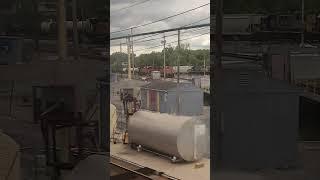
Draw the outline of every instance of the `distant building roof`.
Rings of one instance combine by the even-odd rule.
[[[140,87],[146,89],[148,89],[163,90],[167,90],[172,89],[177,87],[177,83],[175,82],[170,81],[156,80],[152,80],[154,81],[150,81],[152,82],[146,85]],[[181,83],[180,81],[180,87],[189,86],[187,85],[192,85],[192,83]]]

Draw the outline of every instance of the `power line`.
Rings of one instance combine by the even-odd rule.
[[[184,34],[196,32],[203,30],[205,30],[203,29],[208,27],[203,27],[193,30],[194,29],[189,30],[191,29],[187,29],[187,31],[183,32],[180,33],[183,34]],[[135,41],[133,42],[140,44],[138,43],[153,41],[161,39],[163,39],[163,37],[159,37],[157,38],[150,39],[139,41]],[[177,33],[174,34],[166,35],[166,37],[170,37],[178,35]],[[117,46],[120,44],[113,44],[115,45],[111,45],[113,46]],[[123,44],[127,44],[125,43],[120,43]],[[154,36],[156,35],[151,35]],[[158,33],[157,35],[159,35]]]
[[[160,19],[156,20],[152,22],[139,25],[135,26],[120,30],[112,32],[109,33],[111,34],[121,32],[135,28],[143,27],[149,25],[165,20],[181,15],[195,10],[201,8],[205,6],[207,6],[211,3],[207,3],[207,4],[202,5],[195,8],[190,9],[186,11],[184,11],[180,13],[176,14]]]
[[[135,41],[135,43],[139,43],[144,42],[152,41],[160,39],[163,39],[163,37],[158,37],[160,38],[149,39],[141,41]],[[178,34],[170,34],[172,35],[168,35],[165,37],[169,37],[177,35]]]
[[[184,26],[181,27],[186,27],[200,22],[205,20],[210,19],[210,17],[206,17],[208,18],[201,19],[195,22],[188,24]]]
[[[189,24],[187,24],[180,27],[185,27],[189,26],[193,24],[195,24],[210,18],[211,17],[206,17],[208,18],[201,19],[196,21]],[[135,39],[135,42],[139,42],[139,40],[141,40],[152,37],[157,36],[160,34],[155,34],[153,35],[152,35],[144,37],[137,39]],[[159,39],[162,38],[161,36]]]
[[[131,35],[131,37],[144,36],[146,35],[157,34],[168,32],[180,30],[190,29],[203,27],[207,26],[211,26],[210,25],[209,23],[205,24],[201,24],[192,26],[185,27],[181,27],[169,29],[162,30],[150,32],[145,33],[135,34]],[[108,39],[108,40],[113,41],[111,40],[116,40],[126,38],[129,36],[118,36],[120,37],[116,37]]]
[[[197,21],[193,22],[192,23],[181,26],[182,27],[186,27],[200,22],[205,20],[210,19],[210,17],[206,17],[208,18],[201,19]],[[135,40],[136,43],[138,41],[139,43],[139,40],[145,39],[151,37],[157,36],[160,34],[157,34],[153,35],[141,38]],[[160,40],[162,37],[159,37]]]
[[[145,3],[149,1],[152,1],[150,0],[146,0],[144,1],[135,3],[126,7],[115,10],[113,11],[117,11],[113,13],[118,13],[120,11],[131,8],[132,7]]]
[[[151,37],[152,37],[160,35],[161,34],[154,34],[149,36],[148,36],[137,39],[134,41],[137,41]]]
[[[151,41],[156,40],[163,39],[163,37],[158,37],[160,38],[146,39],[148,40],[139,41],[135,41],[135,43],[138,43]],[[207,27],[203,27],[195,30],[191,30],[184,32],[180,33],[183,34],[195,32],[202,30],[204,30],[202,29]],[[166,37],[169,37],[179,35],[177,34],[173,34],[169,35],[166,35]]]
[[[183,41],[191,39],[202,36],[208,34],[210,34],[210,32],[206,32],[208,33],[204,33],[196,36],[189,37],[191,38],[186,38],[179,41],[182,41]],[[135,52],[140,51],[151,49],[153,49],[161,46],[161,47],[164,45],[156,45],[158,46],[154,46],[146,48],[135,50]],[[176,41],[168,42],[168,44],[169,44],[173,43],[178,42],[177,39]]]

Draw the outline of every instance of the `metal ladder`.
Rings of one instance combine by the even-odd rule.
[[[122,116],[124,115],[120,112],[117,112],[118,116],[114,127],[113,126],[112,141],[115,145],[118,141],[119,142],[123,141],[124,143],[124,139],[123,136],[127,129],[127,125],[125,117]]]

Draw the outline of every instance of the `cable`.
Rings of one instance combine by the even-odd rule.
[[[120,30],[112,32],[109,33],[111,34],[121,32],[135,28],[143,27],[149,25],[169,19],[183,14],[187,13],[191,11],[193,11],[197,9],[201,8],[210,4],[211,3],[207,3],[207,4],[202,5],[192,9],[190,9],[186,11],[184,11],[180,13],[173,15],[160,19],[156,20],[152,22],[139,25],[135,26]]]
[[[210,17],[206,17],[208,18],[201,19],[195,22],[188,24],[184,26],[181,27],[186,27],[197,23],[205,20],[210,19]]]
[[[210,32],[202,34],[195,36],[193,36],[189,38],[186,38],[179,41],[182,41],[183,41],[191,39],[202,36],[208,34],[210,34]],[[157,47],[161,47],[164,45],[156,45],[158,46],[154,46],[147,48],[146,48],[135,50],[135,52],[140,51],[146,50],[149,49],[153,49]],[[171,41],[173,42],[168,42],[168,44],[178,42],[178,41]]]
[[[162,34],[157,34],[149,36],[143,38],[139,38],[139,39],[134,41],[134,43],[137,43],[150,41],[159,39],[163,39],[163,36],[161,37],[150,39],[144,40],[142,40],[147,38],[149,37],[161,35]],[[206,27],[200,27],[198,28],[190,29],[186,29],[185,32],[181,32],[181,34],[185,34],[195,32],[197,32],[204,29],[204,28],[208,28]],[[177,33],[175,34],[166,35],[166,37],[170,37],[173,36],[178,35]],[[120,43],[120,42],[119,43],[115,43],[111,45],[113,46],[118,46]],[[125,43],[121,43],[122,44],[127,44]],[[137,41],[140,40],[142,41]]]
[[[205,30],[203,29],[208,27],[201,27],[199,28],[192,29],[188,29],[184,32],[179,33],[181,34],[184,34],[196,32],[203,30]],[[156,38],[150,39],[139,41],[134,41],[134,43],[139,43],[151,41],[161,39],[163,39],[163,37],[160,37]],[[178,35],[177,33],[175,34],[166,35],[166,37],[169,37]],[[117,44],[110,45],[113,46],[118,46],[119,44],[119,43]],[[156,34],[156,35],[160,35],[161,34]],[[142,39],[146,39],[144,38],[139,38]],[[127,44],[125,43],[121,43],[122,44]],[[154,36],[155,36],[155,35],[151,35]],[[150,37],[152,36],[147,36]]]
[[[149,39],[141,41],[134,41],[134,43],[138,43],[151,41],[161,39],[163,39],[163,37],[158,37],[160,38]],[[206,27],[202,27],[200,28],[195,30],[191,30],[191,32],[190,31],[182,32],[180,33],[183,34],[190,33],[195,32],[201,30],[203,30],[203,28],[208,28]],[[173,34],[169,35],[166,35],[166,37],[169,37],[179,35],[177,34]]]
[[[134,41],[137,41],[151,37],[157,36],[162,34],[154,34],[149,36],[148,36],[137,39]]]
[[[138,43],[151,41],[161,39],[163,39],[163,37],[158,37],[160,38],[149,39],[141,41],[134,41],[134,43]],[[172,35],[168,35],[165,37],[169,37],[177,35],[178,34],[170,34]]]
[[[120,11],[131,8],[132,7],[145,3],[149,1],[152,1],[150,0],[146,0],[144,1],[135,3],[126,7],[115,10],[113,11],[117,11],[114,13],[118,13]]]
[[[182,27],[186,27],[197,23],[203,21],[207,19],[210,19],[210,17],[206,17],[208,18],[201,19],[197,21],[193,22],[192,23],[181,26]],[[145,39],[151,37],[157,36],[160,34],[154,34],[156,35],[152,35],[145,37],[137,39],[134,41],[136,42],[140,40]],[[162,36],[161,38],[163,38]]]

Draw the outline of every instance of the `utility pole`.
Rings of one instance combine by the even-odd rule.
[[[73,26],[73,33],[74,49],[74,56],[75,60],[78,60],[79,58],[79,43],[78,36],[79,38],[78,33],[78,27],[77,10],[77,0],[72,0],[72,10]]]
[[[204,54],[203,60],[204,68],[204,77],[206,74],[206,61],[205,63],[206,59]]]
[[[127,40],[127,46],[128,60],[128,79],[131,80],[131,68],[130,53],[130,38],[128,35]]]
[[[131,44],[132,42],[131,46],[131,50],[132,54],[131,53],[132,62],[133,72],[132,72],[134,76],[135,68],[134,58],[133,45],[133,44],[132,30],[133,30],[131,27]]]
[[[223,0],[217,0],[216,3],[216,30],[215,32],[216,36],[214,37],[216,42],[216,52],[213,64],[214,65],[209,67],[213,68],[213,76],[212,81],[213,87],[210,93],[214,94],[213,95],[213,107],[212,105],[210,116],[213,117],[213,125],[210,132],[211,132],[210,137],[214,139],[210,141],[210,148],[213,149],[213,154],[210,155],[211,158],[215,157],[216,161],[213,161],[213,165],[209,168],[211,168],[210,172],[213,172],[217,167],[219,163],[221,156],[221,133],[220,135],[221,129],[220,130],[221,124],[221,117],[219,112],[219,108],[217,105],[217,93],[221,93],[217,87],[222,79],[221,80],[222,72],[222,62],[221,64],[223,48],[222,50],[223,40],[223,35],[222,37],[223,29]]]
[[[160,42],[163,43],[164,47],[163,51],[164,55],[163,69],[164,75],[164,80],[166,77],[166,59],[164,58],[166,58],[165,54],[166,48],[165,50],[166,44],[165,36],[164,34],[163,41]]]
[[[120,53],[122,53],[122,43],[120,41]]]
[[[177,109],[176,114],[179,115],[180,115],[180,91],[179,93],[180,89],[179,91],[180,86],[179,88],[180,78],[180,30],[178,30],[178,50],[177,65],[177,92],[176,97]]]
[[[65,4],[65,0],[58,0],[57,18],[58,20],[58,50],[59,60],[65,60],[67,56],[67,47],[66,34],[66,30],[65,23],[66,17]]]
[[[304,0],[301,1],[302,3],[301,7],[302,5],[301,16],[302,27],[301,38],[301,42],[300,46],[303,47],[304,47],[304,41],[305,37],[304,36],[305,26],[304,15],[305,5]]]

